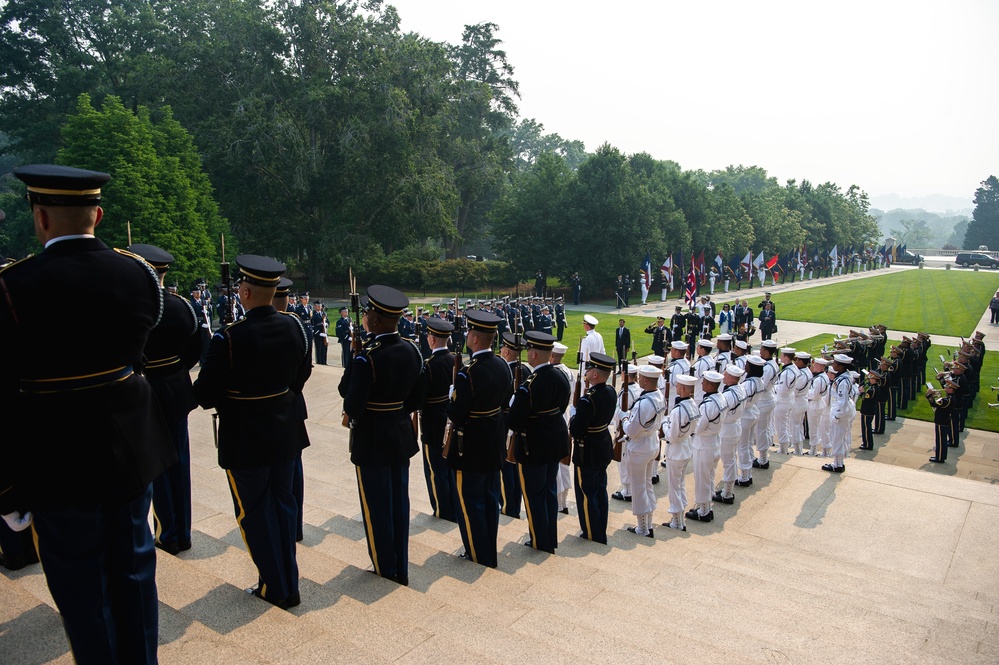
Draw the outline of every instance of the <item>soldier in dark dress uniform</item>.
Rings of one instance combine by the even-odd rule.
[[[346,370],[338,388],[351,426],[350,450],[351,461],[356,467],[359,495],[370,557],[376,574],[408,586],[409,493],[409,459],[419,451],[410,415],[424,402],[426,386],[421,377],[424,363],[416,346],[398,336],[397,321],[410,302],[404,294],[388,286],[372,285],[361,300],[364,313],[362,324],[371,337]]]
[[[342,367],[346,368],[350,363],[351,335],[351,321],[347,307],[341,307],[338,312],[339,316],[334,327],[336,336],[338,341],[341,346],[341,359]]]
[[[463,310],[457,308],[453,323],[454,329],[451,336],[452,346],[452,351],[460,356],[463,352],[465,345],[466,324]]]
[[[861,434],[862,440],[860,450],[874,450],[873,435],[876,430],[877,413],[880,407],[877,397],[881,376],[876,370],[869,370],[867,374],[867,383],[861,387],[861,398],[859,411],[861,416]]]
[[[562,341],[567,322],[565,314],[565,308],[563,299],[560,295],[556,300],[554,307],[554,312],[556,328],[557,333],[556,337],[558,341]]]
[[[321,301],[316,301],[313,305],[313,309],[310,315],[309,325],[315,349],[315,361],[317,365],[327,365],[328,333],[327,333],[329,325],[326,313],[322,306]]]
[[[432,319],[429,325],[429,343],[432,355],[425,363],[423,376],[427,385],[426,396],[421,412],[421,439],[423,450],[423,466],[432,510],[435,517],[456,522],[455,508],[457,501],[452,474],[443,455],[443,443],[450,389],[454,371],[455,357],[448,347],[448,341],[453,331],[453,325],[445,320]]]
[[[150,333],[145,348],[146,363],[143,372],[153,389],[167,422],[178,460],[154,481],[152,499],[156,547],[174,555],[191,548],[191,481],[188,415],[197,405],[193,394],[190,370],[199,360],[201,352],[200,325],[188,300],[168,292],[163,288],[163,313],[160,321]],[[141,244],[129,246],[129,250],[145,259],[156,270],[161,286],[166,272],[175,259],[172,254],[156,246]]]
[[[215,407],[219,416],[218,454],[220,467],[226,470],[237,522],[250,556],[258,570],[258,585],[246,591],[286,610],[300,603],[296,550],[298,507],[293,488],[296,463],[307,438],[299,397],[312,368],[308,337],[300,318],[277,312],[272,303],[285,265],[270,258],[243,254],[235,259],[240,271],[239,296],[247,309],[246,318],[214,334],[207,358],[194,385],[195,398],[204,409]]]
[[[537,549],[552,553],[557,546],[557,477],[559,461],[569,454],[568,432],[564,415],[571,396],[571,387],[565,374],[548,363],[555,340],[553,336],[538,332],[531,332],[526,335],[528,350],[528,363],[533,367],[533,375],[517,390],[509,415],[507,425],[513,432],[526,434],[524,438],[515,440],[515,455],[519,465],[521,484],[531,537],[527,544]]]
[[[60,614],[75,660],[80,663],[156,663],[158,613],[154,541],[147,522],[151,495],[150,483],[177,459],[150,383],[139,372],[148,334],[161,318],[163,295],[153,269],[138,256],[109,248],[93,235],[101,219],[100,189],[110,178],[109,174],[58,166],[34,165],[15,168],[14,175],[27,184],[36,235],[46,249],[37,255],[8,265],[0,278],[0,339],[4,340],[0,374],[0,396],[5,422],[32,423],[30,437],[5,437],[0,447],[0,513],[11,528],[21,531],[31,525],[48,586]],[[72,336],[53,323],[50,297],[60,297],[60,315],[75,324]],[[107,325],[105,313],[108,303],[128,303],[117,311],[114,325]]]
[[[467,342],[471,355],[470,362],[458,372],[447,414],[453,430],[452,440],[446,457],[448,465],[454,472],[456,492],[458,496],[458,523],[465,551],[463,557],[488,567],[497,567],[497,540],[499,517],[500,467],[504,454],[506,431],[503,425],[502,407],[508,403],[512,378],[507,363],[492,352],[493,338],[496,334],[499,317],[473,310],[465,310],[468,326]]]
[[[934,463],[941,463],[946,462],[948,447],[952,447],[954,433],[952,419],[953,411],[956,405],[956,398],[955,393],[960,385],[946,378],[943,380],[944,392],[926,390],[927,399],[934,411],[935,445],[935,455],[928,460]]]
[[[663,316],[658,316],[656,324],[651,324],[645,329],[645,333],[653,335],[652,346],[652,354],[665,357],[666,353],[666,346],[672,341],[671,336],[670,329],[665,326],[665,320]]]
[[[201,286],[197,283],[192,286],[190,302],[197,318],[199,321],[200,333],[200,337],[202,344],[202,352],[198,363],[203,365],[208,348],[212,333],[210,325],[210,308],[206,308],[205,302],[202,298]]]
[[[502,341],[500,349],[500,357],[508,364],[512,378],[506,401],[503,408],[504,422],[508,415],[510,398],[532,373],[530,367],[520,361],[521,353],[525,347],[522,336],[511,333],[505,333],[502,337]],[[522,500],[522,490],[520,484],[518,464],[510,461],[504,456],[501,469],[500,498],[501,513],[505,515],[516,519],[520,518]],[[519,375],[519,384],[514,384]]]
[[[682,306],[676,306],[675,311],[670,320],[670,342],[675,341],[683,341],[683,337],[686,326],[686,316],[682,314]],[[666,354],[658,354],[662,356]]]
[[[585,380],[591,386],[579,400],[579,404],[569,423],[569,431],[574,444],[572,461],[575,466],[575,493],[582,538],[605,544],[607,540],[608,503],[606,470],[612,459],[613,443],[608,427],[616,411],[617,402],[615,389],[606,383],[616,363],[612,357],[599,353],[591,353],[587,363]]]
[[[690,358],[694,357],[702,326],[702,318],[697,312],[696,308],[691,307],[686,317],[686,339],[688,346],[688,354]]]

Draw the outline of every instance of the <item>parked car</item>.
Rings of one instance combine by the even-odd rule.
[[[960,252],[956,255],[955,262],[959,265],[965,267],[976,265],[984,267],[995,268],[999,267],[999,260],[981,252]]]
[[[895,262],[905,264],[917,265],[924,260],[924,256],[906,250],[903,255],[898,256]]]

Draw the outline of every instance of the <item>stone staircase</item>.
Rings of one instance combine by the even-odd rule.
[[[306,485],[305,540],[299,547],[302,605],[286,613],[242,592],[257,577],[237,530],[223,472],[216,467],[208,415],[199,411],[191,417],[195,531],[193,549],[174,557],[158,552],[161,659],[163,663],[496,663],[673,663],[949,662],[990,664],[999,661],[999,534],[999,486],[861,460],[849,460],[846,474],[832,476],[819,470],[821,459],[777,458],[769,470],[755,473],[755,485],[738,493],[736,505],[715,507],[716,521],[689,525],[687,534],[657,528],[654,541],[622,530],[634,522],[627,504],[611,501],[609,547],[579,540],[575,506],[559,522],[560,547],[554,556],[525,547],[527,521],[501,517],[499,568],[487,569],[454,556],[462,548],[457,525],[431,517],[418,456],[411,469],[410,588],[402,587],[371,574],[344,430],[339,427],[339,400],[330,396],[339,374],[334,368],[318,368],[309,388],[311,447],[305,453]],[[38,565],[0,577],[0,663],[73,662]],[[665,483],[657,485],[659,522],[666,519]],[[617,469],[611,465],[612,491]]]

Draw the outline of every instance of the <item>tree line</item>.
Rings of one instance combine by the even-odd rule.
[[[411,268],[474,253],[504,260],[513,275],[531,276],[538,269],[563,278],[578,270],[598,281],[632,268],[644,254],[705,247],[728,254],[754,247],[768,252],[788,247],[872,244],[878,232],[860,188],[792,181],[780,185],[760,167],[732,167],[714,172],[692,171],[645,154],[625,155],[607,144],[588,155],[582,143],[545,132],[542,123],[518,117],[519,87],[494,23],[467,25],[458,44],[441,43],[401,30],[397,11],[379,0],[154,0],[21,0],[0,4],[0,145],[2,174],[17,163],[54,161],[110,171],[115,176],[107,200],[123,204],[104,229],[120,245],[126,223],[146,234],[134,241],[161,242],[184,256],[181,275],[210,274],[221,257],[220,236],[225,232],[227,248],[263,253],[284,259],[316,289],[349,267],[381,269],[390,258]],[[17,188],[4,176],[0,204],[10,217],[0,233],[4,253],[19,257],[36,249],[21,228],[28,211],[13,200]]]

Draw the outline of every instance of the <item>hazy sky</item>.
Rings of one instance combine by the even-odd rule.
[[[675,159],[683,168],[712,170],[732,164],[759,165],[781,181],[792,178],[859,186],[873,196],[895,193],[908,197],[942,194],[971,200],[982,179],[999,172],[999,2],[991,0],[784,2],[675,2],[642,0],[556,2],[549,0],[386,0],[398,9],[404,29],[438,41],[459,42],[464,24],[495,22],[521,91],[520,116],[535,119],[564,138],[582,140],[590,152],[606,141],[628,154],[644,151],[659,159]]]

